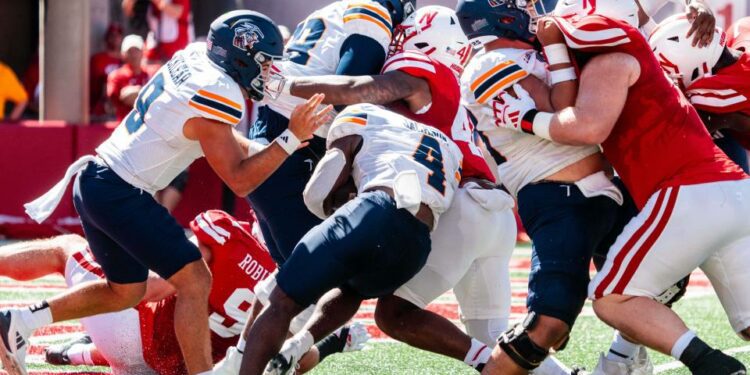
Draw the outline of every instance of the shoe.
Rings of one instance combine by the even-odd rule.
[[[629,366],[624,363],[611,360],[605,357],[604,353],[600,353],[599,361],[597,365],[591,375],[629,375],[630,373]]]
[[[746,375],[747,373],[745,366],[738,360],[718,350],[714,350],[697,362],[691,369],[692,374],[697,375]]]
[[[355,322],[348,327],[346,343],[342,351],[343,352],[348,352],[359,351],[363,349],[368,341],[371,339],[371,336],[364,325],[359,322]],[[343,328],[342,333],[346,330],[347,328]]]
[[[25,358],[28,347],[28,336],[31,335],[20,320],[20,311],[13,309],[8,310],[0,310],[0,335],[2,338],[2,345],[0,345],[0,361],[2,362],[4,370],[10,375],[27,375],[27,371],[25,365]]]
[[[220,362],[216,363],[212,371],[212,375],[238,375],[240,370],[243,354],[235,347],[233,346],[228,348],[225,356]]]
[[[279,353],[269,362],[263,374],[272,375],[290,375],[295,374],[298,364],[299,359],[294,354],[288,357],[281,353]]]
[[[647,351],[644,346],[640,346],[639,351],[633,360],[635,362],[629,366],[630,372],[631,375],[653,375],[654,367],[651,361]]]
[[[90,336],[84,334],[82,337],[64,344],[56,345],[52,345],[45,348],[45,361],[50,364],[55,365],[72,365],[68,353],[71,347],[77,344],[88,345],[92,343]]]

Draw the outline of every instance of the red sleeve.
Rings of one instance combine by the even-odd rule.
[[[572,21],[559,17],[551,17],[559,27],[564,37],[569,48],[586,52],[614,52],[613,50],[616,46],[618,51],[622,51],[622,47],[632,43],[636,35],[640,35],[639,31],[633,28],[624,22],[597,15],[591,15],[580,18],[578,21]]]
[[[381,73],[386,73],[392,71],[401,71],[412,76],[419,78],[429,79],[435,76],[437,72],[434,62],[426,55],[420,52],[412,51],[407,51],[392,56],[385,62]]]

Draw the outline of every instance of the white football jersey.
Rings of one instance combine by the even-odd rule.
[[[292,37],[285,47],[289,60],[274,64],[283,76],[315,76],[335,74],[340,61],[341,49],[345,40],[351,35],[357,34],[369,37],[380,43],[386,53],[391,41],[393,28],[389,12],[380,4],[370,0],[340,0],[314,12],[298,25]],[[297,105],[301,104],[306,100],[283,93],[275,100],[267,103],[272,110],[289,118],[292,111]]]
[[[496,125],[496,113],[502,107],[495,101],[498,94],[529,75],[534,76],[549,84],[549,73],[546,63],[538,52],[528,49],[512,49],[508,48],[479,53],[470,61],[461,78],[462,101],[477,119],[477,129],[488,142],[487,146],[506,159],[499,164],[498,173],[500,180],[514,196],[527,184],[541,180],[582,159],[599,151],[598,146],[570,146],[558,144],[530,134],[519,132]]]
[[[196,159],[204,155],[198,141],[190,140],[183,135],[183,127],[186,121],[195,117],[202,117],[236,126],[240,121],[245,111],[245,101],[239,85],[219,67],[207,58],[205,43],[193,43],[178,53],[159,70],[141,90],[135,103],[134,108],[115,130],[109,138],[96,149],[99,156],[123,179],[134,186],[153,193],[164,188],[182,171]]]
[[[374,187],[386,187],[397,190],[393,183],[400,172],[415,171],[420,181],[421,195],[422,202],[428,205],[433,211],[436,221],[440,214],[448,209],[460,181],[460,167],[462,160],[462,154],[457,145],[448,137],[436,128],[418,123],[381,107],[369,104],[360,104],[348,107],[337,116],[332,125],[327,138],[328,148],[336,140],[346,136],[356,134],[363,137],[362,145],[353,162],[353,180],[360,193]]]

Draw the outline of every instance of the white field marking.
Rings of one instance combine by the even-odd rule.
[[[654,373],[662,373],[671,370],[683,367],[685,366],[682,363],[678,361],[671,362],[655,366],[654,369]],[[732,355],[741,353],[750,352],[750,345],[745,346],[727,349],[722,351],[728,355]]]

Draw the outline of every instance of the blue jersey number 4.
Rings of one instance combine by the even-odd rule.
[[[159,73],[152,78],[140,91],[134,105],[134,107],[125,119],[125,125],[129,134],[136,132],[144,123],[144,117],[150,106],[164,90],[164,78],[163,74]]]
[[[291,61],[297,64],[306,65],[310,58],[309,51],[315,47],[317,43],[321,38],[326,29],[325,22],[319,18],[307,19],[304,23],[300,23],[297,27],[287,50],[292,54]]]
[[[435,189],[443,195],[445,194],[446,184],[445,172],[442,154],[439,143],[435,138],[427,135],[423,135],[413,157],[416,161],[429,169],[430,171],[427,181],[429,185]]]

